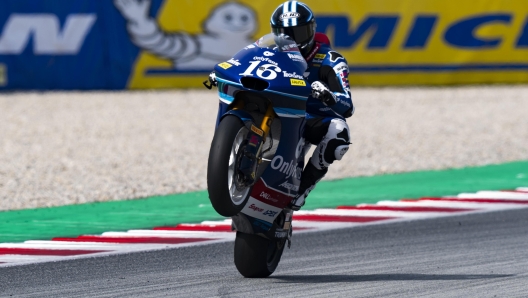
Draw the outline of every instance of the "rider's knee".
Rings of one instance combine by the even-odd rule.
[[[349,148],[349,142],[341,139],[331,139],[333,140],[329,140],[324,154],[324,157],[327,163],[331,164],[332,163],[336,160],[341,160],[348,150]]]
[[[333,119],[328,127],[328,131],[325,137],[327,144],[325,150],[324,156],[326,161],[331,164],[334,160],[341,160],[348,150],[349,149],[350,139],[349,128],[345,120],[339,119]]]
[[[336,160],[341,160],[348,150],[349,149],[350,139],[348,124],[343,119],[333,119],[330,123],[326,134],[318,146],[317,155],[312,159],[312,163],[319,168],[326,168]]]

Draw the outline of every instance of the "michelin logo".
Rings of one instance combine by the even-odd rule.
[[[72,14],[68,15],[61,31],[59,18],[53,14],[17,14],[10,15],[5,24],[0,39],[0,54],[12,54],[17,55],[22,53],[26,48],[31,39],[33,42],[33,53],[36,55],[76,55],[80,50],[86,37],[93,26],[97,18],[96,14]]]
[[[221,4],[212,10],[207,18],[203,23],[203,33],[194,35],[183,32],[163,32],[155,19],[149,16],[151,0],[114,0],[114,5],[127,21],[127,28],[131,41],[140,48],[160,57],[172,60],[174,69],[192,71],[210,71],[219,62],[226,61],[236,52],[254,42],[252,35],[257,31],[257,20],[255,12],[248,6],[237,2],[229,2]]]

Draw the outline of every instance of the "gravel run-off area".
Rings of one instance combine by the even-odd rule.
[[[215,125],[218,100],[215,92],[204,90],[164,91],[82,92],[6,93],[0,95],[0,210],[7,210],[136,198],[206,189],[206,167],[209,148]],[[353,145],[342,161],[334,163],[325,179],[336,179],[346,177],[481,165],[528,159],[528,86],[484,86],[405,88],[353,88],[353,99],[357,113],[348,119]]]

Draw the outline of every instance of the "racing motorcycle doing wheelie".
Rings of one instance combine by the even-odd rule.
[[[235,54],[231,60],[217,64],[205,85],[210,89],[217,85],[220,99],[216,127],[209,154],[207,174],[208,194],[213,207],[220,215],[232,218],[232,225],[236,233],[234,260],[237,269],[244,277],[267,277],[275,271],[285,247],[291,244],[293,210],[288,207],[297,194],[304,165],[305,142],[302,136],[305,121],[306,101],[312,90],[303,77],[307,64],[293,39],[284,34],[278,35],[270,33]]]

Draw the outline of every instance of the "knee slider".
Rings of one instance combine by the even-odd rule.
[[[341,160],[349,148],[349,143],[343,140],[339,139],[333,139],[328,142],[324,155],[324,160],[331,164],[333,161],[337,160]]]

